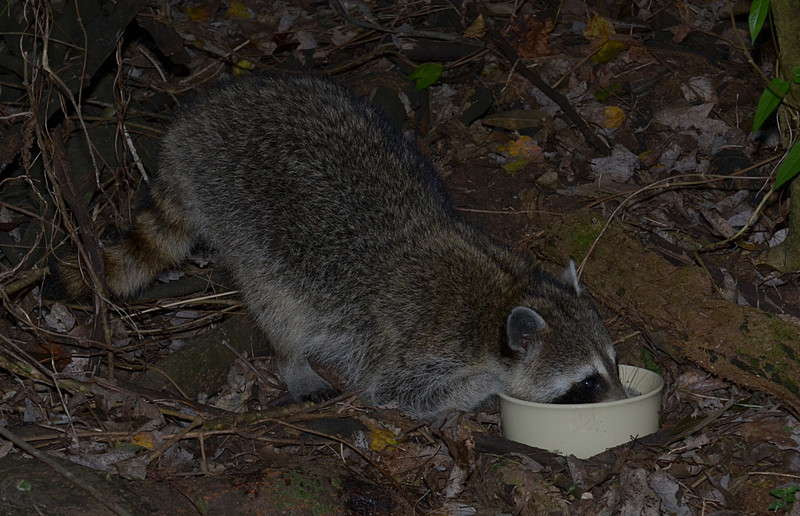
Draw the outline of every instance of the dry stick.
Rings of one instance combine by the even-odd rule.
[[[277,380],[273,375],[273,379],[268,378],[252,364],[250,360],[243,355],[230,344],[226,338],[220,341],[224,346],[247,366],[255,375],[260,382],[272,388],[280,388],[281,386],[276,380]]]
[[[4,342],[0,351],[0,366],[13,374],[44,383],[48,383],[55,382],[52,373],[43,366],[12,340],[4,335],[0,334],[0,341]]]
[[[315,412],[319,413],[321,410],[337,403],[342,402],[357,395],[359,391],[349,391],[320,403],[310,402],[302,402],[255,411],[249,411],[235,414],[210,420],[204,425],[204,430],[209,431],[229,428],[232,426],[238,426],[249,425],[266,420],[272,420],[279,417],[285,419],[296,418],[300,416],[308,416],[310,412]]]
[[[510,215],[533,214],[542,214],[560,217],[564,217],[564,213],[544,210],[515,210],[509,211],[499,210],[477,209],[461,207],[455,207],[456,210],[464,212],[486,214]]]
[[[203,425],[204,421],[201,417],[196,417],[189,425],[173,436],[171,438],[156,449],[146,454],[142,460],[148,465],[158,458],[171,447],[181,440],[191,431]]]
[[[52,372],[48,370],[10,339],[0,333],[0,341],[4,342],[0,350],[0,368],[5,369],[14,374],[48,385],[53,385],[57,382],[64,388],[74,392],[80,392],[88,395],[92,393],[92,388],[90,384],[67,378],[57,378]]]
[[[669,181],[676,179],[673,177],[668,177],[645,186],[635,191],[625,198],[615,210],[613,211],[593,242],[577,269],[577,272],[579,279],[589,258],[613,220],[615,219],[618,212],[633,198],[640,193],[665,186],[669,186]]]
[[[598,45],[593,51],[589,53],[583,58],[574,66],[558,79],[552,86],[552,88],[556,88],[567,78],[571,75],[586,62],[603,49],[604,46]]]
[[[744,226],[740,230],[730,237],[716,243],[703,246],[696,251],[698,252],[705,252],[717,250],[741,237],[745,232],[749,230],[760,214],[763,207],[774,191],[771,188],[763,197],[759,204],[753,212]]]
[[[205,304],[221,297],[234,296],[239,294],[239,291],[235,290],[230,290],[228,291],[205,295],[197,297],[179,300],[166,303],[158,304],[154,306],[136,311],[136,310],[130,312],[131,317],[134,317],[144,315],[148,313],[171,308],[182,307],[194,304]],[[235,301],[238,305],[242,305],[239,301]]]
[[[62,92],[69,100],[75,110],[76,114],[81,126],[87,147],[87,150],[92,162],[98,187],[100,184],[100,173],[86,125],[82,117],[80,102],[76,100],[69,88],[57,74],[50,67],[48,54],[49,44],[49,38],[51,30],[50,23],[50,17],[45,13],[45,22],[42,37],[43,42],[42,51],[42,58],[41,65],[43,70],[47,72],[50,79]],[[81,83],[78,91],[79,97],[82,95],[83,79],[85,75],[86,58],[89,52],[85,49],[84,54],[83,68],[84,72],[81,75]],[[80,19],[77,2],[75,5],[78,19]],[[62,109],[66,114],[66,110],[62,104]],[[86,37],[85,28],[84,30],[84,40]],[[79,20],[82,30],[83,26]]]
[[[782,158],[782,155],[776,155],[744,168],[727,175],[721,174],[717,175],[697,173],[691,174],[687,174],[686,177],[697,176],[706,178],[699,180],[682,182],[666,186],[695,186],[707,184],[735,177],[739,179],[752,180],[762,180],[766,178],[759,176],[748,177],[741,174],[757,169],[774,161]],[[603,203],[631,192],[633,190],[629,190],[624,192],[615,193],[589,203],[588,207],[592,207],[598,204]],[[665,180],[660,180],[647,186],[652,186],[656,185]],[[684,176],[673,176],[665,179],[676,179]]]
[[[166,372],[162,369],[154,365],[148,365],[147,368],[158,373],[171,383],[171,384],[178,392],[183,398],[188,400],[191,399],[176,381]]]
[[[100,248],[92,220],[80,196],[71,180],[67,153],[63,140],[63,130],[58,126],[53,132],[53,153],[52,162],[55,175],[61,189],[62,196],[72,212],[75,218],[82,245],[78,250],[84,249],[87,256],[89,265],[89,272],[95,292],[95,325],[93,333],[93,340],[106,343],[107,349],[111,349],[111,333],[106,302],[108,298],[108,291],[105,280],[103,253]],[[113,379],[113,352],[109,352],[109,376]]]
[[[733,10],[730,0],[728,2],[729,16],[734,35],[739,43],[739,49],[743,52],[746,59],[751,66],[767,85],[771,82],[759,65],[754,60],[751,54],[747,49],[747,47],[737,27]],[[790,98],[787,96],[783,98],[783,102],[791,102]],[[780,97],[777,93],[773,91],[776,95]]]
[[[34,447],[23,440],[6,428],[0,426],[0,435],[13,443],[25,452],[39,460],[48,466],[74,484],[86,492],[114,513],[123,516],[127,516],[132,515],[126,509],[108,500],[108,496],[102,493],[93,486],[74,473],[55,461],[46,454],[41,452]]]
[[[32,284],[40,282],[49,271],[48,267],[42,267],[34,266],[34,267],[22,273],[19,278],[9,283],[3,287],[5,291],[5,294],[10,296]]]
[[[441,40],[446,41],[454,41],[468,43],[474,45],[474,41],[471,41],[456,35],[441,33],[441,32],[418,30],[402,28],[391,28],[382,26],[378,24],[358,20],[350,16],[339,0],[330,0],[329,3],[334,10],[343,18],[354,25],[364,28],[392,34],[403,37],[424,38]]]
[[[264,421],[275,423],[287,427],[291,429],[325,438],[340,443],[354,451],[372,466],[391,483],[401,496],[415,513],[423,514],[425,513],[415,508],[415,501],[410,499],[399,482],[386,470],[362,450],[348,441],[337,436],[328,434],[275,419],[265,419]]]
[[[752,475],[773,476],[783,477],[785,478],[800,479],[800,475],[795,475],[783,473],[773,472],[748,472],[748,475]]]
[[[685,438],[701,430],[718,419],[726,412],[735,405],[736,401],[734,398],[730,398],[724,406],[714,411],[688,428],[670,437],[665,446],[668,446]]]
[[[635,191],[625,198],[620,204],[612,213],[597,236],[577,269],[578,275],[580,277],[587,261],[593,251],[617,214],[628,202],[640,193],[662,187],[671,186],[670,181],[679,178],[673,177],[670,177],[657,181]],[[697,182],[679,182],[678,185],[702,184],[730,177],[745,170],[733,173],[729,176],[725,176],[714,179],[708,179],[706,174],[689,174],[679,177],[686,177],[697,176],[707,178]],[[752,166],[754,168],[770,162],[779,157],[774,157]],[[759,209],[763,206],[763,202],[759,205]],[[754,220],[752,216],[750,220]]]
[[[700,255],[702,248],[699,250],[694,250],[693,256],[698,265],[700,266],[716,292],[720,299],[726,299],[725,295],[723,294],[722,290],[714,279],[711,273]]]
[[[607,143],[597,136],[588,126],[568,100],[568,99],[552,88],[534,71],[523,65],[517,72],[520,74],[551,99],[556,102],[570,121],[577,127],[589,144],[604,156],[608,156],[611,150]],[[497,48],[506,58],[511,63],[521,62],[519,55],[497,29],[488,29],[488,33]]]

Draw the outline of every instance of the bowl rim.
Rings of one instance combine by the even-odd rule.
[[[515,405],[543,410],[564,410],[593,409],[626,405],[644,402],[657,395],[660,395],[665,384],[662,376],[654,371],[636,366],[625,364],[620,364],[620,367],[632,368],[638,371],[642,371],[653,374],[657,377],[657,385],[651,390],[634,397],[604,402],[572,404],[559,404],[535,402],[519,399],[502,392],[497,395],[503,400]]]

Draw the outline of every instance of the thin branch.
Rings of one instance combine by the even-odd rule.
[[[520,74],[551,99],[559,106],[566,116],[579,130],[589,144],[604,156],[610,155],[611,147],[592,131],[577,111],[570,103],[568,99],[552,88],[533,70],[523,65],[517,72]],[[514,63],[521,61],[520,57],[503,35],[495,29],[488,29],[488,33],[496,47],[506,58],[509,62]]]
[[[425,515],[416,505],[415,501],[409,498],[402,486],[389,472],[362,450],[348,441],[337,436],[328,434],[315,430],[275,419],[269,419],[264,421],[266,421],[281,425],[291,429],[325,438],[339,443],[349,448],[365,460],[393,485],[397,492],[410,507],[415,514]]]
[[[460,36],[433,31],[416,30],[404,27],[392,28],[386,27],[373,23],[359,20],[351,16],[342,5],[339,0],[330,0],[329,3],[334,10],[343,18],[354,25],[371,30],[388,33],[402,37],[417,38],[425,38],[446,41],[452,41],[468,43],[474,47],[475,41],[469,40]]]
[[[57,462],[46,454],[40,451],[20,438],[8,429],[0,425],[0,435],[14,444],[25,452],[42,462],[74,484],[86,492],[114,513],[121,516],[129,516],[132,514],[124,508],[110,500],[107,494],[102,493],[89,483],[74,473]]]

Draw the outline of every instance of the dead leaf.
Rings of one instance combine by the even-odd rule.
[[[56,302],[51,305],[49,311],[44,314],[44,321],[48,327],[59,333],[67,333],[72,330],[76,323],[75,317],[69,309],[61,302]]]
[[[625,114],[623,110],[617,106],[607,106],[604,111],[604,117],[602,125],[608,129],[614,129],[620,127],[625,120]]]
[[[399,443],[396,435],[388,429],[375,427],[371,429],[369,434],[370,444],[370,449],[374,451],[381,451],[391,447],[396,447]]]
[[[606,157],[595,158],[591,160],[591,169],[595,177],[608,176],[616,182],[625,182],[633,176],[634,171],[638,168],[639,162],[638,156],[623,146],[621,145],[615,145],[610,156]]]
[[[252,68],[252,62],[243,59],[236,63],[233,68],[233,74],[238,77],[244,74]]]
[[[207,7],[202,5],[197,7],[184,7],[183,12],[190,17],[191,20],[196,22],[208,20],[210,13]]]
[[[584,38],[591,40],[601,38],[607,38],[615,33],[613,26],[609,20],[597,14],[595,14],[591,20],[587,23],[586,28],[583,32]]]
[[[482,37],[486,30],[485,21],[481,13],[466,30],[463,35],[466,38],[473,38],[477,39]]]
[[[155,448],[156,442],[156,438],[152,432],[139,432],[132,437],[130,443],[151,450]]]
[[[249,19],[253,17],[253,13],[247,6],[242,3],[238,1],[234,0],[230,5],[228,9],[225,14],[228,17],[234,17],[244,19]]]
[[[705,103],[710,103],[715,104],[718,100],[715,90],[709,78],[704,76],[695,76],[690,78],[688,84],[681,84],[681,91],[685,100],[688,102],[693,102],[699,100]]]
[[[673,33],[672,43],[680,43],[689,35],[691,31],[691,27],[683,23],[670,27],[668,30]]]
[[[513,140],[497,149],[511,159],[503,167],[506,171],[514,172],[519,170],[534,162],[542,160],[542,150],[532,138],[528,136],[522,136],[516,140]]]
[[[485,125],[492,127],[499,127],[509,130],[519,130],[536,127],[542,127],[545,121],[551,117],[548,114],[539,110],[511,110],[503,112],[491,114],[483,118],[481,122]]]
[[[532,15],[527,14],[517,18],[512,27],[512,29],[516,35],[513,45],[519,56],[523,58],[532,58],[550,55],[551,51],[549,45],[549,34],[552,30],[552,24],[547,25],[539,21]]]
[[[698,209],[716,233],[726,238],[732,237],[736,232],[728,223],[727,221],[712,209],[701,205]]]
[[[626,43],[616,40],[606,40],[600,45],[600,49],[592,56],[592,61],[599,63],[606,63],[610,61],[614,58],[627,47]]]
[[[670,106],[656,113],[654,117],[654,122],[673,128],[680,128],[684,129],[694,127],[700,127],[707,118],[715,104],[707,103],[696,106],[692,106],[678,105]]]

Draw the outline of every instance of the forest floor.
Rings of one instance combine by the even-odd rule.
[[[800,401],[798,397],[800,314],[797,275],[781,275],[760,263],[759,255],[786,236],[788,192],[769,193],[782,150],[774,121],[752,135],[755,108],[776,61],[769,37],[750,45],[746,12],[723,0],[675,2],[555,1],[452,3],[441,0],[389,2],[120,0],[113,2],[13,2],[0,16],[0,340],[0,504],[5,514],[148,514],[757,514],[769,512],[800,514]],[[351,392],[319,405],[288,405],[267,346],[255,339],[236,293],[202,248],[177,272],[169,273],[134,300],[100,299],[84,305],[42,299],[40,288],[47,264],[79,246],[90,256],[130,227],[147,178],[157,170],[158,141],[176,105],[208,83],[263,71],[296,73],[309,70],[329,75],[378,104],[434,160],[462,216],[503,243],[539,258],[554,273],[575,257],[623,362],[658,371],[666,381],[660,432],[582,461],[504,440],[497,405],[478,413],[454,413],[435,421],[417,421],[390,407],[369,407]],[[418,88],[410,73],[430,62],[434,81]],[[532,81],[552,87],[558,96],[534,86]],[[326,376],[341,387],[345,384],[330,370]]]

